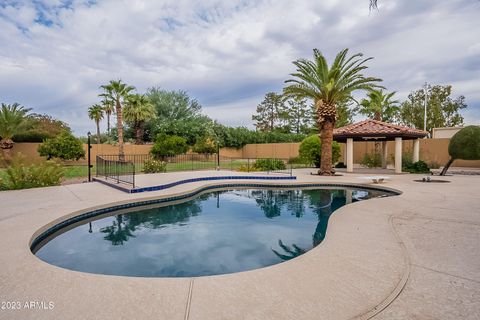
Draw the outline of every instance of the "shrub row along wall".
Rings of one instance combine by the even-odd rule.
[[[221,149],[220,154],[222,156],[236,158],[287,158],[297,157],[300,143],[271,143],[269,144],[249,144],[240,149],[228,148]],[[449,160],[448,149],[448,144],[450,139],[420,139],[420,159],[428,163],[435,162],[442,166]],[[38,154],[37,150],[39,143],[16,143],[13,149],[13,154],[20,153],[26,156],[27,162],[34,163],[42,159]],[[354,163],[360,163],[366,153],[372,153],[374,150],[374,142],[354,142]],[[103,144],[99,145],[93,144],[91,152],[93,163],[97,154],[118,154],[118,147],[113,145]],[[150,145],[135,145],[125,144],[125,154],[148,154],[152,146]],[[480,168],[480,161],[455,160],[452,166],[469,167],[475,167]],[[393,162],[394,145],[394,141],[389,141],[387,145],[389,156],[389,161]],[[403,141],[403,149],[404,153],[413,151],[413,141]],[[342,155],[341,159],[344,159],[345,151],[345,144],[341,144]],[[71,163],[78,164],[87,164],[86,159]],[[85,144],[83,149],[88,150]]]

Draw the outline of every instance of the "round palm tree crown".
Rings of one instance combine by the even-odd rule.
[[[337,103],[344,102],[352,99],[352,92],[359,90],[364,90],[368,91],[381,86],[375,85],[382,79],[371,77],[365,77],[361,72],[369,67],[364,64],[374,58],[362,58],[364,54],[358,53],[353,55],[347,59],[348,49],[345,49],[338,53],[331,66],[329,66],[325,57],[318,49],[313,49],[314,57],[313,61],[302,59],[292,62],[297,68],[296,72],[290,75],[295,78],[285,82],[291,84],[284,88],[284,94],[300,98],[309,98],[313,100],[318,109],[323,106],[330,108],[324,116],[329,117],[335,116],[333,109]]]

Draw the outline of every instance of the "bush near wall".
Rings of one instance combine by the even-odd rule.
[[[26,165],[24,164],[23,157],[17,155],[10,166],[5,171],[2,178],[0,180],[0,189],[5,190],[13,190],[60,185],[62,179],[64,174],[64,171],[61,165],[53,161],[44,161],[38,164]]]
[[[321,159],[321,141],[318,135],[313,135],[304,139],[301,143],[299,149],[299,157],[304,161],[301,161],[305,164],[313,165],[318,168],[320,167]],[[337,163],[341,155],[341,151],[340,146],[337,142],[332,142],[332,162],[333,164]]]

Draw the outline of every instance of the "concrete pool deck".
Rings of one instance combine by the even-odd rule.
[[[354,319],[480,319],[480,176],[454,176],[441,178],[452,182],[440,184],[412,182],[423,175],[390,175],[391,180],[381,185],[402,191],[402,195],[359,202],[342,207],[332,215],[326,237],[320,245],[298,258],[266,268],[226,275],[195,278],[138,278],[98,275],[72,271],[50,265],[36,258],[28,249],[33,234],[53,221],[72,213],[120,201],[131,201],[188,192],[207,185],[229,183],[233,181],[207,181],[180,185],[166,190],[135,194],[128,194],[98,183],[88,183],[36,189],[0,192],[0,302],[21,302],[20,310],[0,310],[0,319],[108,319],[119,318],[142,319]],[[322,177],[310,175],[311,170],[294,170],[298,181],[258,181],[267,185],[306,183],[362,183],[361,174],[344,174],[338,177]],[[189,172],[190,177],[208,176],[211,171]],[[31,301],[38,303],[30,308],[24,306]],[[53,302],[54,308],[48,309],[48,302]]]

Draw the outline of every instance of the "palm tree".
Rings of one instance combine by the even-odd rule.
[[[101,95],[115,103],[115,109],[117,117],[117,129],[119,149],[119,156],[120,160],[123,160],[125,156],[124,150],[123,131],[123,122],[122,103],[126,100],[130,93],[132,91],[136,88],[128,85],[119,80],[110,80],[109,84],[99,87],[105,90],[105,93]]]
[[[110,136],[110,117],[114,112],[115,110],[113,101],[107,98],[104,98],[101,103],[104,111],[107,117],[107,134],[109,138]],[[105,94],[102,94],[99,96],[103,96]]]
[[[382,90],[373,90],[367,94],[368,99],[362,99],[359,105],[356,109],[359,113],[364,115],[372,119],[385,122],[393,122],[397,120],[398,114],[400,110],[399,104],[399,100],[392,100],[392,98],[396,92],[387,93]]]
[[[28,124],[27,113],[32,109],[21,107],[18,103],[14,103],[10,105],[2,103],[0,111],[0,147],[2,151],[5,161],[9,162],[11,159],[11,150],[14,145],[12,138],[17,134],[25,130]]]
[[[353,55],[347,59],[348,49],[345,49],[338,53],[332,65],[328,66],[326,59],[318,49],[313,50],[314,57],[313,61],[302,59],[292,62],[297,68],[296,72],[290,75],[295,79],[290,79],[285,82],[291,84],[284,88],[284,93],[287,95],[300,98],[309,98],[313,100],[322,143],[321,152],[321,165],[318,173],[321,175],[330,175],[334,173],[332,169],[332,153],[333,131],[337,117],[336,105],[342,103],[352,100],[352,92],[359,90],[364,90],[369,91],[378,87],[375,83],[383,80],[371,77],[365,77],[361,72],[366,68],[365,63],[373,58],[362,59],[363,54],[359,53]]]
[[[101,105],[95,104],[88,108],[88,114],[90,119],[95,121],[97,130],[97,144],[100,144],[100,126],[99,124],[101,119],[103,119],[104,113],[103,114],[104,110]]]
[[[382,90],[373,90],[367,94],[368,99],[362,99],[362,100],[356,109],[359,113],[365,115],[370,118],[378,121],[389,122],[395,122],[400,112],[399,101],[397,100],[392,100],[392,98],[396,92],[387,93]],[[386,168],[387,164],[385,155],[386,141],[382,141],[382,145],[381,160],[382,164],[382,168]],[[380,142],[375,142],[375,153],[379,154]]]
[[[143,139],[145,120],[156,118],[156,111],[153,105],[150,101],[147,96],[139,94],[133,94],[128,97],[126,103],[124,110],[124,116],[126,121],[132,124],[135,131],[136,137],[136,144],[141,144]]]

